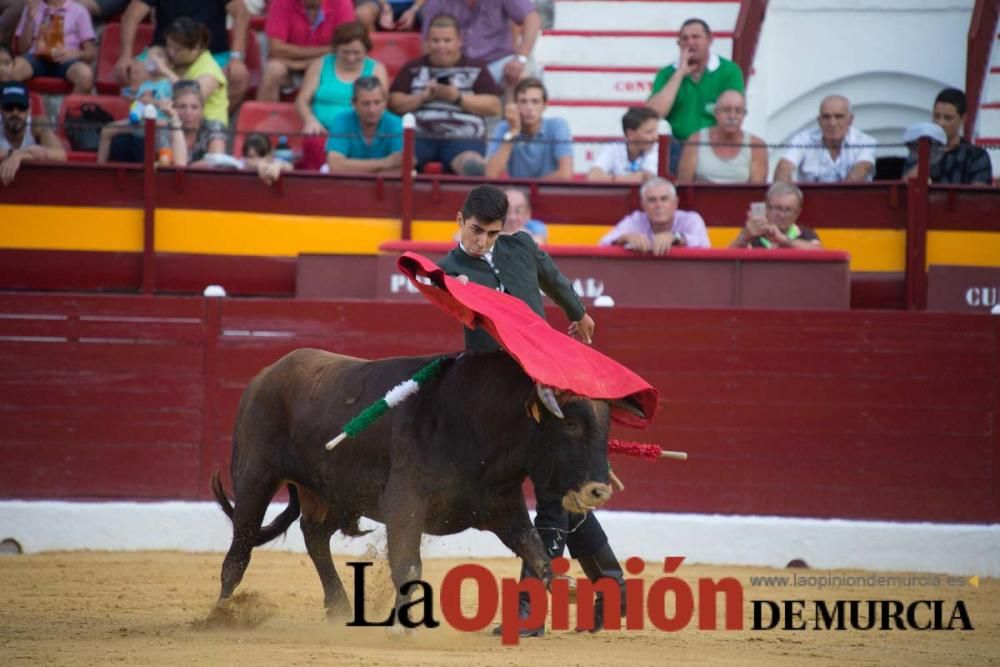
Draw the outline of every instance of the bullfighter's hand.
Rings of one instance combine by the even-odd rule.
[[[455,277],[457,281],[464,285],[466,285],[470,282],[468,276],[464,275],[459,275]]]
[[[591,344],[595,326],[593,319],[585,313],[580,320],[571,323],[568,330],[570,336],[586,344]]]

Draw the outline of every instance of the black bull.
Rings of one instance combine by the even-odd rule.
[[[216,472],[212,485],[216,498],[233,523],[233,540],[222,567],[220,600],[230,597],[248,566],[252,548],[281,535],[299,515],[306,548],[320,576],[329,615],[350,616],[350,604],[331,557],[329,539],[337,531],[356,536],[361,515],[386,525],[388,559],[395,588],[421,576],[420,543],[422,533],[446,535],[472,528],[491,531],[548,583],[552,576],[548,557],[530,520],[521,486],[528,474],[566,493],[563,504],[578,511],[599,506],[609,498],[607,448],[610,409],[608,402],[563,395],[559,419],[543,407],[534,383],[506,353],[470,354],[447,360],[441,373],[417,393],[360,434],[329,452],[323,447],[352,417],[430,361],[431,357],[399,358],[369,361],[311,349],[299,349],[266,368],[253,379],[241,398],[234,430],[231,469],[235,507],[231,506]],[[291,502],[271,524],[262,526],[266,508],[284,483],[288,485]],[[407,600],[397,593],[396,608]]]

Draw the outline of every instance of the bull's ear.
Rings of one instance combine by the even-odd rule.
[[[612,408],[618,408],[632,415],[644,420],[649,419],[642,408],[641,404],[632,396],[628,396],[621,399],[614,399],[609,402]]]

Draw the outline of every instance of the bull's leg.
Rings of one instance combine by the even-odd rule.
[[[517,497],[509,500],[495,509],[484,523],[483,528],[492,531],[510,549],[523,560],[525,566],[533,573],[537,573],[548,588],[552,578],[551,561],[542,542],[529,517],[523,496],[519,493]]]
[[[424,522],[423,508],[415,494],[406,496],[390,493],[383,497],[383,515],[385,519],[387,539],[387,553],[390,566],[391,576],[396,593],[394,612],[397,622],[396,630],[400,632],[405,626],[401,624],[400,609],[409,602],[414,593],[420,591],[420,587],[412,586],[404,593],[400,590],[409,582],[420,579],[422,574],[422,565],[420,555],[420,544]],[[408,618],[416,622],[421,622],[421,615],[418,610],[408,614]]]
[[[318,573],[324,592],[324,603],[329,619],[350,618],[351,608],[345,589],[332,560],[329,543],[332,535],[338,528],[329,513],[329,506],[325,500],[311,491],[300,486],[299,490],[302,513],[300,523],[307,551]]]
[[[242,579],[250,561],[251,552],[259,533],[269,503],[277,489],[278,479],[270,482],[256,482],[252,484],[243,484],[234,489],[235,505],[232,521],[233,525],[233,540],[222,565],[220,600],[229,598]]]

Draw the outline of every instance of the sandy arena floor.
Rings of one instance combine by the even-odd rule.
[[[557,632],[507,648],[487,631],[469,634],[443,627],[400,639],[390,639],[382,628],[360,629],[325,622],[318,579],[307,555],[258,551],[238,592],[243,593],[232,610],[237,622],[228,627],[202,628],[215,603],[222,555],[167,552],[77,552],[0,557],[0,664],[254,665],[340,664],[345,665],[532,665],[791,664],[885,664],[968,665],[1000,664],[1000,583],[996,579],[952,585],[868,588],[750,587],[750,575],[864,575],[868,573],[681,566],[680,574],[697,590],[697,578],[735,576],[745,587],[743,631],[698,631],[696,618],[684,631],[607,631],[597,634]],[[965,601],[974,631],[751,631],[752,599],[852,599],[945,600],[945,624],[956,599]],[[434,584],[459,561],[427,560],[423,577]],[[385,577],[381,586],[369,586],[371,605],[386,604],[390,591],[384,562],[375,566]],[[516,576],[518,565],[513,559],[479,561],[499,576]],[[354,584],[342,557],[335,559],[350,595]],[[661,569],[649,563],[645,575],[648,587]]]

